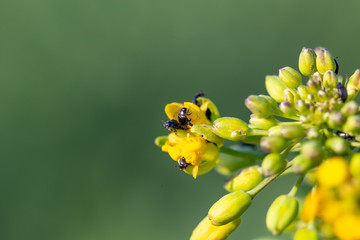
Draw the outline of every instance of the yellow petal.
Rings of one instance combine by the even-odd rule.
[[[165,107],[165,112],[168,117],[170,120],[174,120],[178,121],[178,114],[180,109],[183,108],[183,105],[179,103],[174,103],[176,102],[168,104]]]
[[[320,186],[329,187],[335,187],[339,186],[346,181],[346,180],[349,176],[349,172],[348,165],[345,159],[341,157],[332,157],[322,163],[317,171],[316,175]]]

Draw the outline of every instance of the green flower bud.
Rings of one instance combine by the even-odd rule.
[[[161,147],[165,144],[166,141],[168,141],[168,137],[167,135],[165,136],[160,136],[155,139],[155,141],[154,141],[156,146]]]
[[[320,100],[323,101],[329,100],[329,99],[325,91],[323,90],[319,90],[317,94]]]
[[[341,127],[344,122],[345,118],[343,114],[339,111],[335,111],[330,113],[328,118],[327,123],[330,128],[337,129]]]
[[[292,139],[303,138],[306,134],[304,128],[299,124],[285,124],[287,125],[282,125],[280,133],[282,137],[286,138],[287,139]]]
[[[348,99],[350,100],[354,99],[357,95],[359,90],[360,90],[360,69],[357,69],[354,73],[349,79],[348,83],[347,83],[346,87],[348,94]]]
[[[318,161],[314,161],[308,158],[305,158],[303,155],[299,154],[293,159],[292,164],[293,162],[293,167],[294,171],[298,174],[302,174],[308,171],[314,167],[319,163]]]
[[[276,174],[284,170],[287,164],[287,161],[278,153],[270,153],[263,159],[261,167],[263,171],[265,177],[272,176],[270,175]]]
[[[297,92],[301,99],[305,101],[307,98],[309,94],[308,90],[307,90],[306,86],[302,85],[301,85],[297,88]]]
[[[223,117],[215,120],[212,127],[212,131],[217,135],[222,138],[234,141],[238,141],[243,139],[247,136],[246,135],[250,130],[245,122],[239,119],[231,117]]]
[[[353,176],[358,179],[360,179],[360,153],[357,153],[353,155],[350,160],[350,171]]]
[[[302,79],[301,74],[294,69],[290,67],[285,67],[279,70],[279,78],[284,82],[286,86],[290,88],[294,88],[298,87],[301,83]]]
[[[279,108],[284,114],[289,115],[291,115],[295,114],[295,109],[290,102],[284,101],[283,101],[279,104]]]
[[[284,90],[284,100],[290,102],[292,104],[294,104],[296,101],[300,99],[300,97],[297,92],[293,89],[288,88]]]
[[[328,149],[332,150],[336,155],[342,155],[346,154],[349,150],[349,146],[348,142],[344,139],[340,137],[333,137],[328,139],[327,138],[325,145]]]
[[[251,95],[245,100],[245,104],[248,109],[256,115],[260,117],[264,117],[265,118],[271,115],[272,115],[272,111],[270,103],[265,99],[261,97],[255,95]]]
[[[318,237],[316,231],[308,229],[301,229],[297,230],[294,236],[294,240],[318,240]]]
[[[267,130],[272,127],[278,124],[279,122],[280,121],[276,120],[274,116],[269,117],[267,118],[263,118],[259,117],[254,114],[252,114],[249,121],[251,125],[255,128],[266,130]]]
[[[291,197],[287,195],[282,195],[277,198],[274,201],[271,205],[267,213],[266,219],[266,223],[267,227],[274,235],[278,235],[282,233],[286,227],[290,225],[291,223],[296,217],[298,213],[298,202],[296,198],[295,197]]]
[[[254,166],[243,169],[237,176],[236,176],[230,179],[225,185],[225,189],[230,192],[238,191],[239,190],[248,191],[252,189],[256,186],[263,180],[263,175],[258,171],[260,170],[258,166]]]
[[[308,108],[306,104],[303,100],[299,99],[301,100],[296,101],[295,105],[295,109],[298,111],[299,111],[300,114],[304,114],[308,112]]]
[[[263,151],[268,152],[275,152],[279,153],[283,151],[286,148],[288,144],[288,143],[286,139],[280,136],[263,136],[261,140],[260,145]]]
[[[319,137],[320,135],[319,129],[315,127],[311,127],[306,130],[306,134],[309,139],[315,139]]]
[[[360,116],[358,115],[353,115],[348,117],[343,127],[344,132],[351,133],[349,134],[355,135],[360,132]]]
[[[223,146],[224,144],[224,139],[221,138],[212,132],[212,127],[208,125],[193,125],[190,130],[190,132],[195,133],[198,135],[199,135],[208,141],[214,143],[219,147]]]
[[[354,101],[348,101],[350,102],[346,102],[345,105],[341,108],[341,112],[346,116],[354,115],[358,112],[359,108],[358,104]]]
[[[271,97],[267,95],[259,95],[259,97],[261,97],[267,100],[270,104],[272,108],[272,109],[276,109],[277,107],[277,102]]]
[[[280,80],[278,76],[272,75],[268,75],[265,79],[265,84],[267,91],[272,98],[276,101],[279,102],[283,101],[284,97],[284,90],[286,89],[286,85]]]
[[[215,121],[216,119],[220,117],[220,114],[216,106],[210,99],[202,97],[199,97],[195,100],[197,101],[199,105],[201,110],[207,114],[207,112],[210,112],[210,118],[211,122]]]
[[[314,161],[318,161],[322,158],[323,154],[323,150],[321,142],[318,140],[308,140],[301,145],[301,149],[300,151],[301,155],[310,160]]]
[[[310,80],[309,79],[307,83],[306,84],[306,85],[308,92],[314,95],[317,95],[317,93],[321,88],[321,83]]]
[[[320,74],[324,74],[326,71],[330,70],[335,71],[336,69],[336,64],[333,57],[331,55],[329,51],[326,50],[328,49],[322,48],[316,48],[315,51],[317,56],[316,59],[316,65],[317,69]]]
[[[194,230],[191,235],[190,240],[223,240],[227,239],[230,234],[241,224],[241,218],[238,218],[224,225],[220,226],[216,226],[212,224],[208,217],[205,217],[198,225]]]
[[[315,71],[316,73],[316,56],[313,50],[309,48],[304,47],[301,52],[299,56],[299,60],[298,65],[300,72],[305,76],[311,76]]]
[[[281,125],[277,125],[273,127],[272,126],[269,130],[268,128],[268,135],[271,136],[281,136],[281,131],[282,127]]]
[[[226,224],[240,217],[243,213],[250,205],[252,200],[249,194],[241,190],[239,190],[228,194],[219,199],[213,206],[209,209],[208,216],[212,224],[217,226]]]
[[[330,71],[326,71],[323,76],[323,87],[328,88],[336,88],[337,83],[338,81],[337,76],[333,71],[329,70]]]

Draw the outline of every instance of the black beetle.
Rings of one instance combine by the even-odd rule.
[[[339,82],[337,84],[338,93],[340,98],[341,98],[342,102],[345,102],[348,96],[347,91],[347,90],[343,84]]]
[[[192,125],[190,121],[187,117],[188,114],[189,116],[189,111],[186,107],[180,109],[178,115],[179,123],[182,125]]]
[[[191,164],[187,163],[185,158],[183,156],[179,161],[179,169],[181,170],[183,170],[189,165]]]
[[[183,126],[181,126],[179,122],[173,119],[174,120],[169,120],[164,123],[163,126],[167,129],[171,131],[176,130],[185,130]]]

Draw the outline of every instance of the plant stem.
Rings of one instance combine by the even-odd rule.
[[[263,154],[255,153],[251,153],[241,152],[225,147],[221,147],[219,152],[230,155],[237,157],[241,157],[246,158],[250,160],[262,159],[264,156]]]
[[[304,178],[304,174],[302,174],[298,179],[295,185],[293,186],[288,195],[292,197],[295,197],[298,190]]]

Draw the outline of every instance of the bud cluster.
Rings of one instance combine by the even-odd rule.
[[[280,235],[292,224],[295,240],[316,239],[321,235],[330,238],[337,237],[341,239],[360,239],[360,225],[360,154],[358,153],[360,145],[360,121],[359,106],[355,99],[360,89],[360,68],[349,77],[339,74],[339,65],[327,49],[318,47],[313,50],[304,47],[299,55],[298,70],[288,66],[281,68],[277,75],[265,76],[265,84],[268,95],[251,95],[245,99],[245,105],[251,112],[249,123],[234,117],[221,117],[215,104],[202,93],[196,95],[192,102],[166,104],[165,111],[169,119],[163,126],[172,133],[156,138],[155,143],[174,160],[178,162],[179,169],[191,175],[195,178],[215,168],[219,173],[228,176],[224,188],[229,192],[212,205],[207,215],[194,230],[190,240],[206,239],[225,239],[241,224],[241,216],[251,204],[253,198],[273,181],[286,173],[298,174],[298,180],[287,194],[281,195],[275,199],[269,208],[266,218],[266,226],[273,235]],[[297,193],[304,179],[313,186],[302,209],[299,204],[299,197]],[[339,217],[341,221],[334,218]]]

